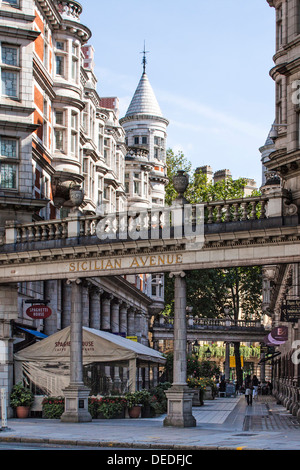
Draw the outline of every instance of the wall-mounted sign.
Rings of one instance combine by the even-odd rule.
[[[138,339],[137,336],[126,336],[127,339],[137,342]]]
[[[299,321],[300,319],[300,300],[294,299],[290,300],[286,300],[284,304],[281,307],[281,321],[291,322],[295,323]]]
[[[26,313],[30,318],[35,319],[45,319],[51,316],[52,312],[52,310],[48,307],[44,305],[33,305],[26,310]]]
[[[271,333],[268,334],[264,339],[264,343],[269,346],[279,346],[285,343],[288,339],[288,327],[284,326],[279,326],[272,329]]]

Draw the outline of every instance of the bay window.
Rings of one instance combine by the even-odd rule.
[[[18,169],[18,161],[19,157],[18,140],[16,139],[4,136],[0,136],[0,153],[1,151],[0,160],[0,170],[1,168],[0,177],[1,175],[0,184],[0,189],[17,189]]]

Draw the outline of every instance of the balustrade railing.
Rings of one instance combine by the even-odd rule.
[[[166,207],[154,209],[146,209],[139,212],[128,211],[128,212],[103,215],[76,216],[72,215],[66,219],[43,221],[26,224],[17,224],[8,222],[6,226],[5,243],[20,243],[62,239],[76,237],[87,237],[97,235],[100,240],[124,240],[155,239],[176,239],[197,233],[197,229],[205,224],[224,223],[263,219],[267,218],[267,208],[268,200],[265,196],[245,198],[224,201],[218,201],[195,205],[186,205],[179,207]]]
[[[217,318],[203,318],[197,317],[187,316],[187,328],[212,329],[224,328],[237,329],[247,329],[251,328],[260,329],[264,328],[264,327],[259,320],[236,320],[229,318],[215,319]],[[155,327],[161,327],[172,328],[174,324],[174,319],[170,317],[161,317],[153,323]]]
[[[222,223],[262,219],[266,218],[266,210],[268,201],[268,197],[263,196],[253,197],[220,201],[216,201],[205,203],[205,220],[207,224],[218,223]]]

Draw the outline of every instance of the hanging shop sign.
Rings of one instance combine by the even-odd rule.
[[[27,316],[28,316],[33,319],[46,319],[51,316],[52,312],[52,310],[48,307],[44,305],[33,305],[27,309],[26,312]]]
[[[294,299],[290,299],[292,300],[286,300],[284,304],[281,307],[281,321],[291,322],[295,323],[299,321],[300,319],[300,300]]]
[[[135,342],[139,341],[138,340],[137,336],[126,336],[126,338]]]
[[[268,334],[264,339],[264,343],[269,346],[279,346],[284,344],[288,339],[288,327],[284,326],[279,326],[272,329],[271,333]]]

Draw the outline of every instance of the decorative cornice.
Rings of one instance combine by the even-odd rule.
[[[21,28],[16,28],[16,27],[0,25],[0,35],[3,36],[10,38],[19,39],[24,39],[30,41],[35,41],[40,34],[42,34],[38,31],[35,31],[31,29]]]
[[[134,115],[126,116],[122,118],[119,121],[122,126],[125,122],[144,120],[149,120],[162,122],[167,126],[169,125],[169,121],[165,118],[163,117],[145,114],[138,114]]]

